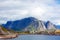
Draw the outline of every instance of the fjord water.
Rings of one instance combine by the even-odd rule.
[[[60,36],[56,36],[50,35],[21,35],[16,38],[8,39],[0,39],[1,40],[60,40]]]

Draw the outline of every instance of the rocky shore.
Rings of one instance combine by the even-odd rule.
[[[8,35],[0,35],[0,38],[3,39],[15,38],[18,37],[18,34],[10,34]]]
[[[1,40],[2,39],[6,39],[15,38],[19,36],[17,35],[51,35],[60,36],[60,30],[56,30],[55,32],[48,32],[50,33],[46,32],[34,33],[25,32],[13,33],[6,35],[0,35]]]

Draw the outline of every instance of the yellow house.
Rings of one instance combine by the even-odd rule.
[[[57,35],[60,35],[60,30],[59,29],[55,31],[56,36]]]

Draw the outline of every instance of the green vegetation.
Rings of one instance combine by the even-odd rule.
[[[8,30],[1,25],[0,24],[1,29],[5,32],[8,32]]]
[[[8,30],[3,27],[2,26],[2,30],[6,32],[8,32]]]
[[[30,33],[34,33],[35,31],[35,29],[33,25],[31,24],[28,28],[28,29]]]

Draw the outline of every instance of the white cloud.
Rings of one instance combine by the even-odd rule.
[[[2,17],[0,19],[3,18],[2,20],[3,20],[3,22],[7,21],[7,20],[17,20],[17,19],[20,19],[25,17],[28,17],[28,16],[33,16],[33,17],[36,17],[38,19],[46,21],[46,20],[50,20],[52,22],[56,24],[59,24],[60,22],[57,21],[56,20],[60,20],[60,16],[59,16],[60,15],[59,13],[60,13],[60,7],[59,4],[56,3],[55,0],[2,0],[2,1],[0,1],[0,17]],[[4,18],[6,18],[5,20]],[[56,17],[56,18],[55,18]],[[4,19],[4,20],[3,19]],[[2,22],[2,21],[1,21]]]
[[[4,18],[5,18],[7,19],[3,19],[5,20],[3,21],[14,20],[20,19],[24,17],[28,14],[28,10],[7,10],[3,11],[0,11],[0,17]],[[2,18],[0,18],[0,19],[1,19]]]
[[[31,12],[36,14],[36,12],[38,16],[40,13],[43,13],[47,11],[39,7],[37,7],[32,9],[31,8]]]
[[[19,1],[2,1],[4,2],[0,2],[0,6],[1,5],[0,7],[7,7],[10,6],[10,7],[14,6],[18,6],[22,3]]]
[[[30,15],[39,19],[40,19],[41,15],[42,17],[43,15],[46,11],[46,9],[42,9],[44,8],[37,6],[39,7],[34,7],[30,9],[30,14],[28,15]]]

